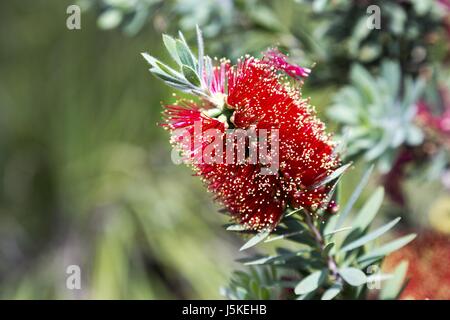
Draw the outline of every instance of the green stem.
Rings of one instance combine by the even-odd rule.
[[[311,218],[311,217],[309,212],[305,210],[305,221],[312,233],[320,249],[320,250],[324,250],[326,245],[323,237]],[[341,279],[341,278],[338,272],[338,269],[337,264],[333,257],[334,256],[328,255],[327,262],[328,267],[333,275],[340,283]]]

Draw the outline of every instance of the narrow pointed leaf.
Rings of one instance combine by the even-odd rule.
[[[158,60],[156,60],[155,63],[158,68],[174,77],[181,79],[182,79],[182,74],[177,71],[173,69],[167,65],[163,63]]]
[[[243,245],[240,249],[240,251],[242,251],[254,246],[262,241],[269,236],[270,232],[269,230],[266,230],[259,233],[253,237]]]
[[[364,205],[355,218],[354,223],[353,221],[352,227],[355,229],[359,228],[361,231],[366,229],[370,224],[373,220],[381,206],[384,196],[384,190],[382,187],[378,187],[374,193]]]
[[[141,53],[141,54],[148,63],[152,66],[151,71],[156,70],[160,72],[158,73],[164,73],[168,76],[175,78],[178,80],[182,80],[183,76],[178,72],[166,65],[161,62],[157,59],[150,55],[146,53]]]
[[[353,163],[349,163],[340,167],[334,171],[329,175],[325,177],[320,181],[311,186],[311,189],[318,188],[325,185],[341,176],[351,165]]]
[[[163,34],[163,41],[166,48],[173,60],[176,61],[177,64],[181,66],[181,61],[178,55],[176,47],[176,40],[170,36],[168,35]]]
[[[179,40],[176,40],[176,50],[182,64],[190,67],[193,69],[197,68],[196,67],[194,58],[189,48],[186,44]]]
[[[399,217],[385,225],[352,242],[341,248],[340,252],[345,252],[353,250],[366,244],[371,241],[372,241],[376,239],[391,229],[399,222],[401,218]]]
[[[322,251],[322,255],[324,258],[328,257],[328,256],[335,245],[335,243],[333,242],[328,243],[325,247],[324,247]]]
[[[199,75],[202,77],[203,73],[204,63],[204,46],[202,33],[198,25],[196,25],[197,44],[198,52],[198,68],[197,70]]]
[[[191,67],[184,65],[182,67],[183,76],[184,75],[187,81],[188,81],[195,86],[200,86],[200,80],[197,74]]]
[[[246,231],[247,229],[246,230],[245,226],[238,224],[232,224],[234,225],[230,225],[226,227],[226,230],[229,231]]]
[[[355,203],[361,194],[363,190],[367,184],[374,167],[374,165],[371,165],[369,169],[365,172],[354,191],[347,202],[346,205],[343,210],[339,213],[339,217],[335,227],[338,228],[341,226],[351,211]]]
[[[340,232],[347,231],[352,229],[352,227],[345,227],[338,229],[334,230],[324,233],[324,236],[329,236]]]
[[[298,230],[300,231],[296,231],[289,233],[287,233],[272,237],[268,238],[264,241],[265,243],[283,239],[298,235],[299,235],[305,232],[305,230]]]
[[[180,86],[184,87],[188,84],[185,82],[181,81],[176,78],[173,77],[157,68],[152,68],[148,70],[154,75],[160,79],[164,81],[167,81],[171,83],[180,85]]]
[[[409,243],[416,238],[416,234],[410,234],[397,239],[396,239],[381,246],[367,253],[359,258],[358,261],[361,262],[366,261],[372,259],[380,258],[393,252],[401,248]]]

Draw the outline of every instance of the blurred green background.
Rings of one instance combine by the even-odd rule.
[[[220,298],[219,287],[226,284],[239,242],[221,228],[222,217],[197,178],[193,177],[189,168],[171,163],[168,134],[157,125],[160,120],[161,100],[170,101],[170,91],[150,75],[139,52],[150,51],[162,57],[160,35],[149,26],[135,37],[126,37],[118,30],[106,32],[98,29],[94,12],[82,13],[81,30],[67,30],[66,25],[66,8],[72,1],[31,0],[27,1],[1,1],[0,9],[0,298]],[[66,290],[66,266],[75,264],[81,266],[82,290]]]

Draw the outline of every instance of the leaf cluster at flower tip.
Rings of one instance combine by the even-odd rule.
[[[142,53],[142,55],[147,61],[151,65],[150,72],[161,80],[166,84],[180,91],[197,96],[209,102],[219,109],[224,108],[225,100],[223,93],[215,90],[215,68],[212,57],[204,55],[204,47],[202,33],[197,25],[197,42],[198,56],[194,55],[187,43],[182,32],[179,32],[179,38],[174,38],[168,35],[163,35],[163,41],[166,48],[171,57],[176,63],[178,70],[176,70],[147,53]],[[221,58],[220,64],[223,68],[230,63],[226,60]]]

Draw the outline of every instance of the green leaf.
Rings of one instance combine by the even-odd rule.
[[[198,25],[196,25],[197,44],[198,52],[198,68],[197,70],[199,75],[201,76],[205,73],[203,72],[204,66],[204,45],[202,33]]]
[[[164,34],[162,36],[164,44],[166,48],[173,60],[175,60],[177,64],[181,66],[182,64],[177,52],[176,45],[176,40],[172,37],[168,35]]]
[[[328,289],[324,292],[321,298],[321,300],[331,300],[337,296],[341,291],[342,289],[342,285],[338,283],[334,284]]]
[[[160,79],[164,81],[169,82],[170,85],[175,84],[180,85],[178,86],[184,87],[188,84],[175,78],[161,70],[157,68],[152,68],[148,70],[154,75]]]
[[[288,217],[289,217],[303,210],[303,208],[298,208],[300,209],[296,209],[286,213],[284,216],[285,218]]]
[[[387,82],[387,89],[388,89],[391,96],[395,97],[398,93],[400,84],[401,84],[401,74],[400,65],[390,60],[387,60],[382,63],[381,70],[381,72],[383,80]]]
[[[352,242],[341,248],[340,252],[345,252],[353,250],[366,244],[369,242],[374,240],[382,235],[391,229],[399,222],[401,218],[399,217],[385,225]]]
[[[173,77],[178,79],[179,80],[183,80],[183,78],[181,74],[167,65],[163,63],[158,60],[156,60],[155,63],[156,67]]]
[[[305,259],[301,256],[308,253],[311,251],[308,249],[304,249],[295,252],[291,252],[289,251],[285,253],[274,256],[270,256],[260,257],[257,256],[252,258],[247,258],[236,260],[240,262],[241,262],[245,265],[264,265],[269,264],[284,263],[289,260],[295,259],[299,261],[303,261],[303,259]]]
[[[205,56],[204,66],[205,72],[206,85],[209,86],[211,85],[214,75],[214,70],[212,62],[212,60],[209,56]]]
[[[323,282],[326,278],[327,274],[327,269],[324,269],[314,272],[303,279],[298,283],[294,290],[296,295],[304,295],[316,290]]]
[[[370,224],[373,220],[381,206],[384,196],[384,190],[382,187],[378,187],[374,193],[364,205],[355,218],[352,227],[355,229],[359,228],[361,231],[366,229]]]
[[[345,281],[349,284],[353,286],[359,286],[367,282],[367,278],[365,274],[361,270],[354,268],[343,268],[339,270],[339,273]]]
[[[331,242],[329,243],[323,248],[322,253],[321,253],[324,258],[328,257],[329,253],[330,255],[330,251],[331,251],[335,244],[334,242]]]
[[[344,247],[358,238],[362,235],[371,223],[376,215],[380,206],[381,206],[384,195],[384,191],[382,187],[378,187],[375,192],[363,206],[358,213],[354,219],[352,225],[352,230],[345,238],[340,247]]]
[[[242,251],[254,246],[262,241],[269,236],[270,232],[269,230],[264,230],[266,231],[262,231],[253,237],[243,245],[240,249],[240,251]]]
[[[256,265],[261,265],[270,264],[270,263],[280,259],[280,260],[282,259],[281,256],[270,256],[266,257],[258,258],[259,259],[244,262],[243,264],[247,266]],[[240,262],[243,262],[241,261],[237,260]]]
[[[347,231],[352,229],[352,227],[342,227],[344,228],[337,229],[327,232],[324,233],[324,236],[328,236],[333,235],[340,232]]]
[[[387,243],[386,244],[371,251],[362,256],[358,259],[358,262],[361,262],[378,258],[381,258],[401,248],[409,243],[416,238],[416,234],[410,234],[399,238]]]
[[[336,224],[338,220],[338,215],[334,215],[327,219],[323,232],[323,233],[326,237],[327,236],[333,235],[337,231],[340,229],[336,229]],[[338,187],[339,189],[339,186]]]
[[[348,163],[344,165],[335,170],[329,175],[324,178],[320,181],[314,184],[309,188],[312,189],[318,188],[325,185],[341,176],[352,164],[353,163]]]
[[[332,200],[335,193],[338,188],[340,182],[342,177],[342,174],[336,178],[333,184],[327,193],[326,197],[324,198],[323,202],[320,207],[320,209],[318,212],[319,215],[322,215],[327,212],[326,211],[328,207],[328,206]]]
[[[351,211],[355,203],[361,194],[363,190],[367,184],[374,167],[374,165],[371,165],[368,170],[366,170],[359,182],[357,186],[347,202],[346,205],[343,210],[339,213],[339,217],[337,223],[335,227],[338,228],[342,225],[348,215]]]
[[[145,52],[142,52],[141,54],[144,59],[153,67],[157,67],[156,63],[157,59]]]
[[[299,235],[305,232],[305,230],[298,230],[300,231],[295,231],[288,233],[283,234],[276,236],[268,238],[264,241],[265,243],[283,239]]]
[[[404,287],[405,278],[408,267],[408,263],[405,259],[397,266],[393,273],[393,277],[384,283],[381,289],[380,294],[380,299],[384,300],[388,300],[397,299],[401,292]]]
[[[141,53],[141,54],[144,58],[152,67],[150,70],[152,73],[157,72],[161,74],[165,75],[165,77],[170,77],[180,82],[180,81],[184,81],[183,76],[178,72],[161,62],[147,53]]]
[[[188,81],[195,86],[200,86],[200,80],[196,72],[191,67],[184,65],[183,64],[182,69],[183,74]]]
[[[246,231],[247,229],[246,230],[245,226],[238,224],[233,224],[226,227],[227,232],[228,231],[235,231],[239,232],[242,231]]]
[[[196,66],[194,58],[189,48],[185,43],[180,40],[176,40],[176,50],[182,64],[191,67],[192,69],[196,69]]]

